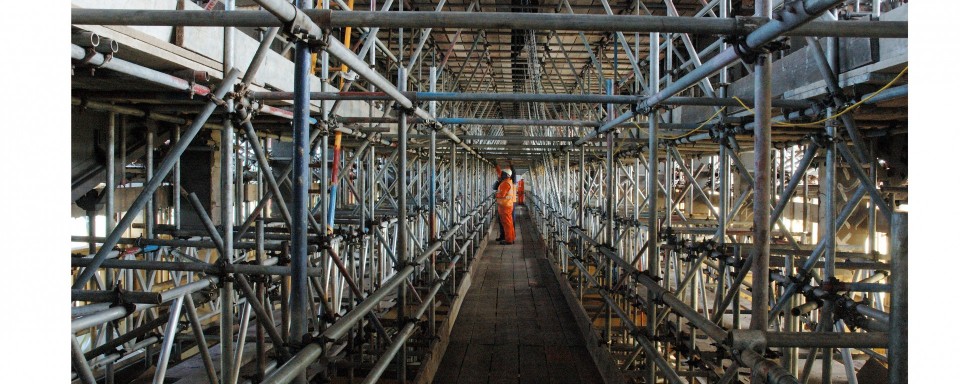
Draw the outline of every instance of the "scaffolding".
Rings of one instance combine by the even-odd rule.
[[[524,175],[528,210],[586,338],[600,345],[591,352],[605,382],[697,383],[834,381],[836,369],[852,384],[868,359],[887,365],[890,383],[906,383],[907,214],[897,208],[906,198],[906,177],[891,176],[898,141],[906,141],[907,56],[876,59],[906,40],[906,5],[896,1],[756,0],[752,15],[737,14],[747,2],[724,0],[608,3],[513,1],[508,12],[494,12],[500,2],[430,3],[431,11],[404,11],[405,2],[361,3],[259,0],[238,9],[234,0],[209,2],[215,10],[180,0],[174,9],[76,8],[72,11],[75,126],[91,126],[76,115],[93,111],[106,119],[96,133],[104,153],[83,172],[74,171],[74,197],[90,225],[71,240],[87,246],[72,255],[72,380],[85,384],[125,382],[152,370],[152,381],[160,384],[179,360],[197,359],[208,382],[431,382],[496,215],[492,187],[502,166]],[[222,37],[217,72],[192,69],[169,70],[171,65],[119,53],[125,48],[102,33],[109,26],[171,26],[175,40],[184,38],[186,27],[216,28]],[[291,62],[292,90],[257,79],[276,60]],[[805,68],[820,76],[779,85]],[[255,47],[236,45],[238,34],[255,34]],[[96,216],[105,216],[105,232],[97,234]]]

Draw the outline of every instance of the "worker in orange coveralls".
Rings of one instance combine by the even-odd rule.
[[[517,184],[517,188],[518,204],[523,205],[524,205],[524,179],[520,179]]]
[[[503,179],[502,176],[502,170],[499,165],[495,165],[495,170],[498,177],[493,184],[493,189],[496,194],[500,183]],[[495,241],[499,242],[504,240],[504,230],[502,225],[500,225],[499,214],[498,217],[497,222],[499,229],[499,235]]]
[[[495,195],[498,208],[498,213],[501,225],[504,231],[504,239],[499,243],[505,245],[509,245],[514,243],[516,237],[513,220],[513,208],[516,197],[516,190],[511,180],[509,171],[503,170],[500,176],[501,180],[498,186],[496,195]]]

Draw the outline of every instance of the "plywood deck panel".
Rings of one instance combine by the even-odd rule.
[[[475,281],[465,299],[462,312],[453,329],[450,346],[442,361],[433,383],[600,383],[602,379],[589,354],[551,268],[524,208],[520,207],[517,213],[517,239],[514,245],[500,245],[492,241],[488,242],[486,253],[477,265]]]

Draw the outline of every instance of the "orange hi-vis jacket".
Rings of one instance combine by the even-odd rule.
[[[504,231],[504,242],[512,244],[516,237],[513,220],[513,215],[514,203],[516,200],[516,188],[509,178],[502,181],[498,186],[496,195],[498,216],[502,227]]]
[[[522,179],[517,182],[517,192],[518,202],[521,204],[525,203],[524,202],[524,180]]]
[[[516,192],[516,188],[510,179],[506,179],[499,183],[496,195],[495,195],[498,206],[507,207],[512,207],[517,198]]]

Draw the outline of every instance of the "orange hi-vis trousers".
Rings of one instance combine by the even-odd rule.
[[[495,196],[498,208],[498,214],[500,218],[500,222],[504,231],[504,241],[512,244],[515,240],[515,231],[513,221],[513,213],[514,203],[516,199],[516,189],[510,179],[504,179],[498,186],[498,190]]]
[[[525,181],[521,180],[517,183],[517,189],[518,203],[520,204],[524,204],[524,182]]]
[[[513,204],[504,204],[502,205],[498,204],[498,213],[500,221],[504,231],[504,241],[510,243],[514,242],[516,237],[513,219]]]

